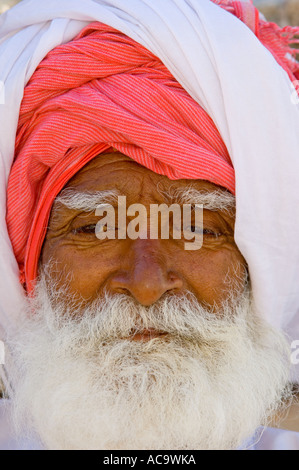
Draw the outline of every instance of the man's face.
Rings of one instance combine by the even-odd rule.
[[[286,339],[254,314],[245,262],[234,242],[234,224],[233,197],[224,190],[202,181],[173,181],[153,173],[121,154],[109,154],[98,157],[77,174],[56,199],[41,257],[40,274],[34,298],[30,300],[28,316],[10,343],[17,365],[9,370],[14,391],[15,421],[26,428],[31,427],[48,449],[235,449],[272,415],[284,393],[288,376],[286,364]],[[99,218],[95,214],[96,203],[111,194],[111,190],[127,198],[127,206],[138,203],[148,209],[151,204],[174,203],[204,203],[203,224],[193,228],[203,232],[203,246],[198,250],[187,251],[183,239],[124,238],[99,240],[94,231]]]
[[[90,211],[70,209],[61,204],[55,204],[52,213],[42,255],[42,265],[47,265],[50,260],[55,263],[54,277],[56,272],[61,273],[62,267],[70,276],[69,290],[80,298],[90,301],[102,296],[104,291],[111,293],[125,293],[130,295],[140,304],[146,306],[152,305],[166,293],[181,294],[188,291],[193,293],[200,302],[212,306],[217,306],[226,298],[229,284],[243,290],[246,269],[245,262],[234,241],[234,210],[226,211],[217,206],[211,210],[205,209],[203,215],[203,246],[197,250],[185,250],[184,239],[150,239],[150,233],[147,239],[116,239],[99,240],[96,236],[95,226],[99,220],[91,206]],[[143,205],[150,215],[150,204],[178,202],[172,195],[186,191],[191,185],[194,189],[208,194],[217,192],[228,194],[225,190],[207,182],[186,180],[172,181],[145,168],[121,153],[113,153],[100,156],[83,168],[66,187],[82,193],[91,194],[115,189],[121,196],[126,196],[127,206],[137,203]],[[117,216],[117,204],[114,204]]]

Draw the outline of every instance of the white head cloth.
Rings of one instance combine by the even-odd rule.
[[[286,73],[277,63],[269,51],[262,45],[249,28],[234,16],[207,0],[25,0],[0,17],[0,80],[5,84],[5,95],[0,106],[0,324],[4,332],[8,325],[17,325],[24,297],[18,281],[18,269],[7,233],[5,220],[6,186],[14,154],[14,143],[20,104],[25,86],[39,63],[49,51],[58,45],[70,41],[84,26],[93,21],[101,21],[121,31],[146,47],[160,58],[179,82],[213,119],[228,149],[235,169],[237,211],[235,233],[236,243],[248,263],[256,308],[272,325],[283,328],[290,336],[291,341],[299,338],[299,106],[294,100],[294,89]],[[296,376],[299,382],[299,369]]]

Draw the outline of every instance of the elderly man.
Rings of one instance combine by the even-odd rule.
[[[263,426],[280,425],[288,410],[297,430],[291,400],[299,376],[296,369],[299,296],[295,288],[298,267],[296,193],[299,112],[295,97],[299,67],[290,44],[298,29],[281,29],[263,20],[250,2],[196,0],[158,1],[51,1],[41,8],[37,1],[25,1],[2,17],[0,50],[5,95],[3,100],[1,142],[6,214],[2,227],[1,256],[3,283],[1,289],[1,323],[6,354],[1,377],[6,388],[2,422],[14,422],[13,435],[3,434],[3,448],[88,449],[223,449],[253,448],[261,438]],[[287,434],[294,444],[264,444],[264,448],[298,447],[298,434]],[[22,80],[26,83],[24,93],[18,89]]]

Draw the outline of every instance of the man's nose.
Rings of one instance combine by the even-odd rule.
[[[145,306],[150,306],[160,299],[166,292],[174,293],[182,289],[183,285],[183,279],[173,270],[169,269],[167,260],[159,248],[160,240],[135,240],[132,244],[130,255],[127,261],[130,265],[125,269],[119,270],[110,281],[110,287],[114,292],[131,294],[136,301]]]

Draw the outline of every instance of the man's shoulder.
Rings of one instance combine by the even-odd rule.
[[[13,430],[13,426],[11,422],[11,415],[10,404],[8,400],[1,399],[0,402],[0,450],[9,450],[14,448],[13,443],[14,439],[13,437],[14,433]]]
[[[265,428],[258,433],[258,437],[255,442],[254,446],[254,450],[299,450],[299,433],[291,431],[281,429],[269,428]]]
[[[0,399],[0,450],[40,450],[41,448],[37,443],[30,439],[23,437],[19,437],[16,433],[12,421],[12,416],[11,405],[10,400]]]

